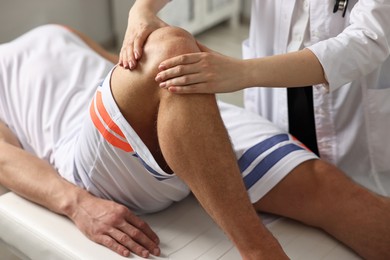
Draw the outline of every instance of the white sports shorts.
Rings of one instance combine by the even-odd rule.
[[[174,174],[168,174],[161,169],[144,143],[123,116],[115,102],[111,92],[110,83],[111,71],[102,84],[98,88],[90,106],[89,114],[85,122],[75,147],[75,173],[73,181],[82,186],[95,195],[122,203],[137,213],[148,213],[157,211],[165,208],[173,202],[183,200],[190,192],[189,187]],[[317,158],[317,156],[303,147],[303,145],[262,117],[235,106],[220,102],[219,106],[224,123],[228,131],[241,173],[251,201],[256,202],[268,192],[290,172],[297,166],[304,161]]]

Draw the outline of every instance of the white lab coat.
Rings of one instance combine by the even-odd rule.
[[[305,0],[310,2],[309,14],[310,48],[322,64],[329,86],[319,85],[313,87],[313,95],[317,138],[321,158],[337,165],[355,180],[374,190],[383,194],[390,194],[390,61],[390,0],[350,0],[345,18],[342,17],[342,12],[333,13],[334,0]],[[289,37],[290,25],[293,18],[295,0],[253,0],[250,33],[249,39],[243,43],[244,58],[255,58],[286,53]],[[286,88],[250,88],[245,91],[245,107],[266,117],[285,130],[288,128]]]

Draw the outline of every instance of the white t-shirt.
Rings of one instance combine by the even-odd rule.
[[[59,170],[72,166],[53,161],[56,153],[63,153],[72,156],[72,144],[75,140],[85,113],[92,98],[96,88],[113,66],[110,62],[104,60],[97,54],[86,46],[84,42],[64,27],[57,25],[40,26],[9,43],[0,45],[0,118],[18,137],[24,149],[31,152],[48,161]],[[45,74],[49,70],[50,74]]]

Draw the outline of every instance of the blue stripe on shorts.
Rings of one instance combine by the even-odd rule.
[[[246,188],[249,189],[271,169],[275,165],[287,155],[292,152],[298,150],[303,150],[303,148],[295,144],[290,143],[276,149],[269,154],[263,159],[243,178]],[[238,163],[241,173],[248,169],[249,166],[261,155],[268,150],[276,145],[289,140],[290,139],[288,134],[278,134],[267,139],[255,145],[246,151],[241,157],[238,161]]]
[[[156,171],[145,162],[138,154],[134,154],[133,156],[138,158],[139,160],[145,168],[146,169],[158,180],[160,181],[165,180],[173,177],[171,176],[165,176],[161,174]]]
[[[238,164],[241,172],[244,172],[255,159],[260,155],[277,144],[285,141],[289,140],[289,136],[286,134],[280,134],[271,137],[257,144],[246,151],[238,161]]]

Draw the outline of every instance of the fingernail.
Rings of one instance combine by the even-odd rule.
[[[129,67],[131,70],[134,68],[134,63],[131,61],[130,60]]]
[[[166,85],[166,83],[164,82],[160,83],[159,86],[160,88],[164,88]]]
[[[138,60],[140,57],[139,53],[137,52],[139,51],[134,51],[134,55],[136,60]]]
[[[130,251],[128,250],[124,250],[123,252],[123,256],[128,257],[130,255]]]
[[[155,79],[155,81],[161,81],[161,76],[159,75],[157,75]]]
[[[159,248],[155,248],[155,250],[154,248],[152,254],[156,256],[157,256],[161,253],[160,252]]]
[[[160,70],[165,70],[166,68],[164,64],[160,64],[158,68]]]
[[[149,252],[147,250],[143,250],[142,253],[142,257],[147,258],[149,256]]]

